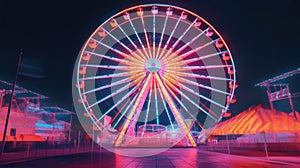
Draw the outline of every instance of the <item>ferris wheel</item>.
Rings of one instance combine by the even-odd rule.
[[[191,125],[186,122],[191,119],[200,129],[208,129],[221,120],[224,115],[228,115],[229,105],[235,102],[234,92],[237,86],[235,66],[229,48],[219,33],[205,20],[193,12],[175,6],[159,4],[150,4],[135,6],[124,10],[114,15],[99,26],[86,41],[78,57],[75,67],[73,81],[76,86],[75,93],[81,108],[78,113],[83,113],[96,128],[101,129],[106,126],[103,121],[108,115],[111,128],[119,132],[114,144],[120,146],[125,135],[134,135],[137,126],[155,124],[169,126],[173,128],[177,125],[184,133],[192,146],[196,145],[190,131]]]

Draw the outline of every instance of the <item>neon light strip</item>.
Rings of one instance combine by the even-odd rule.
[[[108,45],[103,43],[102,42],[92,38],[94,41],[103,46],[117,53],[118,54],[122,55],[123,57],[127,58],[133,62],[134,63],[138,64],[137,62],[141,63],[138,65],[143,65],[143,62],[134,58],[127,54],[121,51],[111,47],[111,46]]]
[[[175,97],[175,99],[183,108],[189,115],[190,116],[192,117],[199,126],[200,128],[204,129],[204,128],[194,115],[192,115],[184,104],[180,101],[176,95],[168,85],[166,85],[167,90],[170,92],[173,97],[174,99]]]
[[[144,95],[146,89],[148,86],[148,90],[149,89],[148,85],[152,78],[152,73],[149,73],[148,77],[147,77],[145,82],[134,105],[133,106],[122,129],[122,130],[119,135],[116,141],[115,142],[115,146],[120,146],[120,144],[122,141],[123,137],[125,134],[125,132],[127,129],[133,116],[134,115],[139,104]]]
[[[197,146],[191,134],[184,121],[180,115],[179,111],[178,110],[174,104],[174,103],[167,91],[160,78],[158,74],[154,72],[155,78],[163,92],[166,99],[172,111],[174,116],[177,121],[178,125],[182,126],[181,127],[184,131],[190,142],[193,147],[195,147]]]
[[[175,79],[177,80],[175,81],[181,81],[185,83],[191,84],[195,86],[203,88],[208,90],[213,91],[227,95],[230,95],[230,93],[214,88],[212,88],[212,87],[201,84],[198,83],[187,79],[183,78],[179,76],[175,76],[171,73],[165,72],[166,75],[171,76]],[[181,85],[183,85],[182,83]]]
[[[232,67],[232,65],[209,65],[207,66],[189,66],[173,67],[166,67],[166,69],[175,69],[179,71],[194,70],[210,69],[217,68],[225,68]]]
[[[172,74],[186,78],[199,78],[203,79],[216,80],[229,81],[233,79],[220,77],[213,76],[209,76],[196,74],[190,73],[180,72],[171,70],[167,70],[165,71],[171,74]]]
[[[180,41],[186,34],[195,23],[198,19],[197,17],[192,23],[192,24],[189,25],[189,26],[182,34],[172,46],[171,49],[172,52],[173,50],[176,46],[177,46]]]
[[[158,105],[157,92],[157,88],[158,90],[157,85],[154,84],[156,83],[153,84],[155,89],[154,91],[155,99],[155,106],[156,114],[158,114]],[[157,123],[159,123],[159,119],[157,119]]]
[[[115,81],[117,82],[113,82],[110,84],[106,85],[96,88],[93,89],[85,92],[83,94],[93,93],[94,92],[109,88],[115,86],[123,84],[127,82],[130,82],[132,78],[133,77],[128,77],[126,78],[125,78],[121,80]],[[142,75],[138,78],[136,79],[140,79],[145,77],[145,73],[144,75]],[[138,74],[134,76],[138,76],[141,74]]]
[[[227,95],[230,95],[230,93],[225,92],[221,90],[217,89],[201,84],[198,83],[187,79],[182,78],[178,76],[175,77],[173,74],[169,74],[168,72],[168,76],[173,76],[176,80],[179,85],[180,83],[180,87],[184,88],[188,88],[186,89],[193,92],[190,93],[194,93],[199,95],[198,96],[206,100],[209,99],[204,96],[200,95],[196,92],[186,86],[179,82],[181,81],[185,83],[186,83],[199,87],[213,91]],[[218,103],[211,100],[211,99],[207,100],[209,101],[223,108],[224,108],[224,106]],[[167,74],[166,75],[167,77]]]
[[[129,21],[131,26],[134,31],[136,36],[137,36],[139,42],[142,47],[143,50],[146,56],[146,59],[150,58],[141,40],[135,28],[135,27],[132,22],[130,18],[128,19]]]
[[[64,128],[60,125],[45,124],[43,123],[36,123],[35,125],[36,127],[49,128],[53,128],[62,129]]]
[[[200,46],[185,53],[173,59],[174,60],[168,59],[170,61],[165,61],[167,62],[172,61],[176,61],[181,60],[190,55],[193,53],[195,53],[200,50],[214,43],[218,40],[220,40],[218,39],[220,38],[216,39],[205,44]]]
[[[174,89],[179,93],[187,100],[191,103],[196,107],[199,109],[214,120],[216,120],[217,115],[213,113],[213,115],[214,115],[216,116],[212,116],[212,114],[211,114],[201,107],[187,96],[181,91],[177,88],[175,87],[171,87]],[[168,80],[165,80],[164,76],[163,79],[167,84],[172,85]]]
[[[188,46],[192,43],[198,38],[204,34],[209,28],[209,27],[196,36],[189,42],[184,45],[176,51],[169,57],[168,56],[168,60],[171,60],[175,57],[173,56],[177,56],[177,54],[178,54]],[[166,62],[165,58],[164,60],[163,58],[162,61]]]
[[[90,108],[108,99],[122,92],[130,87],[131,83],[135,82],[134,81],[130,83],[129,83],[126,85],[122,87],[115,92],[101,99],[89,106],[87,107]],[[121,99],[122,100],[124,97]],[[137,84],[136,86],[138,86]],[[132,90],[133,92],[133,89]]]
[[[128,104],[131,99],[130,95],[129,97],[125,103],[124,103],[120,109],[118,107],[118,112],[117,112],[115,116],[114,114],[114,116],[110,122],[111,126],[112,124],[121,113],[125,107],[127,104],[128,106]]]
[[[181,16],[177,21],[175,26],[172,31],[165,45],[164,46],[164,47],[161,53],[158,58],[159,59],[161,59],[163,56],[164,52],[169,44],[170,40],[171,42],[171,36],[172,38],[175,31],[176,30],[178,25],[181,20]]]
[[[155,39],[156,41],[155,37],[155,34],[156,20],[155,14],[153,14],[153,52],[152,56],[154,59],[156,54],[155,51],[155,44],[156,46]]]
[[[145,28],[145,23],[144,22],[143,15],[140,16],[142,22],[144,33],[146,40],[147,45],[149,52],[150,57],[153,58],[150,47],[149,38],[148,40],[147,32]]]
[[[159,43],[157,52],[155,58],[158,58],[160,49],[161,47],[162,42],[164,33],[165,31],[166,25],[168,18],[169,15],[168,14],[165,18],[164,24],[161,35]]]
[[[195,23],[198,19],[197,17],[182,34],[176,41],[172,46],[167,52],[165,55],[166,58],[165,59],[170,56],[170,52],[171,54],[174,49],[178,44],[181,40],[186,34]]]
[[[138,55],[129,48],[123,43],[114,36],[109,32],[102,27],[102,31],[103,30],[110,36],[118,43],[128,51],[138,60],[142,62],[144,62],[146,61],[142,59],[141,61],[141,56]]]
[[[129,126],[129,128],[135,128],[136,124],[137,121],[139,117],[141,112],[146,100],[148,94],[151,86],[152,81],[153,81],[152,76],[151,80],[147,86],[143,94],[143,95],[140,100],[138,107],[137,106],[136,111],[132,120]]]
[[[130,105],[129,103],[125,110],[114,125],[113,128],[115,128],[120,121],[127,112],[128,111],[130,107],[132,107],[133,102],[135,102],[135,101],[138,96],[138,94],[137,93],[131,101],[130,100]]]
[[[108,59],[116,62],[121,63],[128,65],[136,65],[136,63],[133,63],[133,62],[122,59],[121,59],[111,56],[97,53],[88,51],[83,51],[86,53],[102,58]]]
[[[147,106],[146,115],[144,123],[144,127],[146,128],[148,118],[150,109],[150,105],[152,94],[153,84],[153,80],[151,83],[150,89],[149,98]],[[143,129],[142,134],[143,137],[144,133],[145,129]]]
[[[84,67],[99,68],[107,69],[111,69],[126,70],[143,70],[143,67],[139,67],[125,66],[119,66],[105,65],[89,64],[82,64],[79,66]]]
[[[211,54],[200,56],[196,58],[186,59],[188,60],[182,60],[178,62],[170,63],[168,64],[169,66],[174,65],[179,66],[191,63],[202,60],[213,57],[214,56],[219,56],[219,55],[224,53],[228,51],[221,51],[223,52],[219,52]]]
[[[174,128],[171,118],[169,111],[167,107],[162,93],[161,88],[157,86],[157,87],[159,91],[160,96],[162,100],[164,107],[166,111],[167,116],[169,120],[171,126],[174,130]],[[159,117],[157,112],[156,117],[158,118]]]
[[[144,55],[146,54],[144,54],[140,51],[136,45],[129,36],[128,34],[127,36],[127,34],[122,27],[118,24],[116,20],[114,18],[114,20],[118,27],[130,42],[138,52],[139,53],[141,58],[145,61],[146,61],[146,57]]]
[[[127,98],[133,93],[135,88],[139,86],[139,84],[137,85],[129,92],[116,103],[108,110],[98,119],[95,121],[101,121],[99,120],[103,119],[103,117],[109,113],[115,108],[122,102]]]
[[[105,75],[93,76],[81,78],[79,79],[80,81],[84,80],[88,80],[103,79],[110,78],[119,77],[123,77],[130,76],[134,75],[138,73],[141,74],[139,73],[144,72],[144,70],[137,70],[133,71],[129,71],[128,73],[128,71],[120,73],[116,73]]]

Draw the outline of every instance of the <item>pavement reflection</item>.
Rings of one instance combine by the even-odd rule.
[[[114,153],[103,150],[92,153],[87,153],[65,156],[55,157],[7,165],[2,167],[19,168],[26,168],[24,167],[39,168],[41,167],[46,168],[60,167],[67,168],[71,167],[82,168],[111,168],[115,167],[120,168],[136,168],[134,167],[143,168],[168,168],[172,167],[181,168],[191,168],[200,167],[207,168],[214,167],[212,168],[225,167],[232,168],[239,167],[270,167],[274,168],[279,167],[294,167],[300,166],[300,164],[291,163],[287,162],[270,162],[266,160],[242,156],[230,155],[219,153],[200,150],[196,148],[172,148],[157,155],[145,157],[131,157],[118,155]],[[152,150],[146,148],[140,149],[142,148],[132,148],[130,149],[116,149],[119,150],[123,150],[123,152],[135,152],[135,150]]]

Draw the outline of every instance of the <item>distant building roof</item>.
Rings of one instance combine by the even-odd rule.
[[[290,71],[274,77],[259,83],[254,86],[267,86],[267,85],[283,79],[293,76],[300,73],[300,68],[298,68],[298,69]]]
[[[32,91],[24,88],[17,85],[16,84],[15,90],[14,92],[17,98],[20,99],[44,99],[49,98],[43,95]],[[8,82],[1,80],[0,81],[0,89],[2,90],[4,89],[6,93],[11,94],[12,84]]]

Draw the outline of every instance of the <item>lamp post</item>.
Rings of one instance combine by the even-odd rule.
[[[10,100],[8,108],[8,110],[6,118],[5,125],[3,133],[2,141],[1,145],[0,158],[0,160],[4,151],[5,145],[6,132],[7,132],[8,123],[10,115],[12,100],[13,102],[13,97],[17,81],[19,71],[22,55],[22,48],[20,51],[18,63],[16,72],[14,82],[12,88]]]

